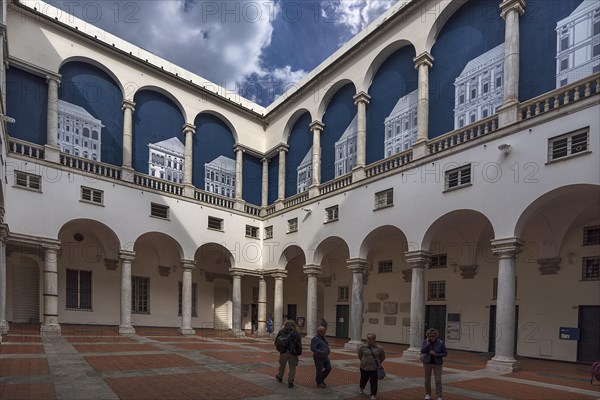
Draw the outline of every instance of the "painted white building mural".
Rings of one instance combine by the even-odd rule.
[[[171,138],[160,142],[147,144],[149,148],[148,175],[180,184],[183,183],[185,163],[184,158],[184,144],[176,137]]]
[[[355,116],[340,138],[335,144],[335,178],[350,173],[352,169],[356,166],[357,161],[357,116]]]
[[[494,114],[497,108],[503,104],[504,64],[504,42],[494,48],[469,61],[461,73],[455,80],[455,91],[454,128],[458,129]]]
[[[231,198],[235,198],[235,184],[236,164],[235,160],[224,156],[220,156],[208,163],[205,163],[205,191],[214,193]]]
[[[406,150],[412,146],[416,140],[417,136],[417,111],[418,89],[400,98],[388,116],[384,121],[385,130],[384,145],[384,157],[388,157]]]
[[[297,168],[297,193],[305,192],[312,183],[312,145]]]
[[[600,3],[596,0],[585,0],[567,17],[557,22],[556,65],[556,87],[562,87],[584,78],[594,73],[600,72]]]
[[[82,107],[62,100],[58,100],[58,144],[62,152],[84,158],[96,161],[101,161],[101,130],[103,126],[101,120],[97,119]]]

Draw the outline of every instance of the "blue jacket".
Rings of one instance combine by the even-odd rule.
[[[434,359],[436,365],[443,365],[443,357],[447,356],[447,350],[445,345],[443,341],[438,338],[433,344],[429,340],[425,340],[422,346],[421,351],[423,355],[422,360],[424,364],[429,364],[432,356],[429,353],[432,349],[435,353]]]
[[[311,349],[314,358],[319,358],[326,359],[330,353],[330,349],[326,338],[317,335],[312,338],[311,343]]]

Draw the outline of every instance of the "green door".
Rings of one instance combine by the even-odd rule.
[[[348,338],[349,324],[349,305],[336,305],[336,337],[343,338]]]
[[[444,341],[446,340],[446,331],[445,333],[446,325],[446,305],[427,305],[426,308],[425,326],[425,330],[432,328],[439,330],[439,338]]]

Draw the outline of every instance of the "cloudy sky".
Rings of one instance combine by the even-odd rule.
[[[350,38],[391,6],[396,0],[230,0],[219,1],[199,0],[148,0],[126,1],[61,0],[47,2],[53,5],[199,75],[230,90],[236,90],[243,96],[266,106],[329,56]]]

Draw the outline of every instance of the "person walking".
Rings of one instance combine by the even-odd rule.
[[[312,338],[311,343],[311,350],[313,353],[313,358],[316,369],[316,379],[317,387],[322,388],[326,388],[327,386],[325,380],[331,371],[331,363],[329,359],[330,350],[328,342],[325,336],[326,331],[326,327],[320,325],[317,330],[317,335]]]
[[[426,333],[426,339],[423,344],[421,350],[421,360],[423,363],[425,378],[424,384],[426,393],[425,398],[427,400],[431,400],[431,374],[433,369],[435,379],[435,383],[437,400],[442,400],[442,371],[443,357],[447,356],[447,350],[443,341],[438,338],[439,332],[435,329],[428,329]]]
[[[275,377],[278,382],[282,382],[285,371],[286,364],[289,364],[288,383],[288,388],[293,388],[296,369],[298,362],[298,358],[302,353],[302,349],[301,338],[297,331],[297,326],[295,322],[291,320],[287,320],[284,324],[283,329],[279,331],[275,339],[275,346],[280,353],[279,364],[280,365],[278,373]]]
[[[364,394],[364,390],[368,381],[370,384],[370,390],[371,400],[376,400],[378,388],[378,367],[385,359],[385,353],[383,348],[376,343],[376,335],[370,332],[367,336],[367,343],[360,346],[358,350],[358,357],[360,360],[360,373],[359,394]]]

